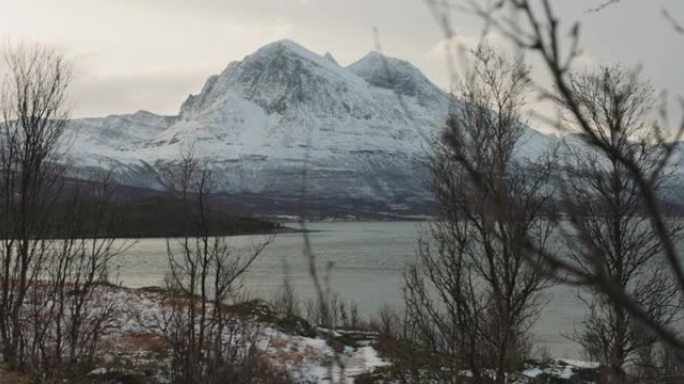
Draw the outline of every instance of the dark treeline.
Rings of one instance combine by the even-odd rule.
[[[107,236],[118,238],[132,238],[177,237],[185,235],[183,217],[177,214],[182,207],[182,202],[172,197],[161,195],[154,197],[147,197],[129,201],[112,200],[110,208],[116,215],[107,229],[102,228],[95,234],[100,237]],[[231,213],[229,209],[219,204],[213,204],[208,210],[208,220],[211,224],[210,236],[228,236],[246,234],[271,233],[286,230],[281,224],[274,222],[246,216],[237,216]],[[92,214],[97,208],[96,201],[85,195],[82,199],[83,209],[79,212],[84,231],[83,236],[90,236],[98,225]],[[51,217],[58,223],[61,215],[71,208],[67,201],[54,207],[58,213]],[[54,232],[48,236],[59,238],[67,234],[58,226],[52,226]],[[197,230],[191,230],[188,234],[195,237],[201,233]]]
[[[110,195],[106,202],[108,207],[99,207],[102,202],[97,193],[103,188],[103,182],[79,180],[68,178],[58,186],[53,186],[51,190],[57,197],[53,204],[51,214],[47,217],[48,223],[46,231],[41,235],[46,238],[61,238],[74,235],[60,224],[67,216],[77,214],[81,232],[75,235],[86,237],[143,238],[168,237],[179,237],[185,235],[183,217],[177,213],[182,209],[182,201],[163,190],[139,189],[113,183],[107,186]],[[211,236],[228,236],[246,234],[272,233],[287,230],[284,226],[276,222],[233,213],[232,207],[217,199],[212,201],[207,214],[207,219],[211,224]],[[96,213],[103,208],[111,215],[106,227],[102,226]],[[200,235],[198,230],[191,230],[189,235],[194,236]],[[78,200],[79,210],[74,210],[74,200]],[[0,231],[0,237],[9,235]]]

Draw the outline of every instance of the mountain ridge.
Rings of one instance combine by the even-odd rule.
[[[429,141],[434,139],[443,126],[453,99],[433,83],[417,68],[407,61],[371,52],[348,66],[340,66],[329,52],[321,56],[290,40],[280,40],[260,48],[241,60],[229,63],[221,73],[209,76],[199,93],[188,96],[175,116],[159,116],[147,111],[140,111],[130,114],[72,120],[66,134],[73,143],[71,161],[80,169],[95,170],[111,166],[126,185],[162,189],[161,175],[189,148],[194,148],[194,154],[209,163],[217,181],[217,190],[222,193],[276,196],[283,201],[298,201],[303,182],[302,173],[306,163],[308,199],[325,201],[328,206],[347,201],[385,207],[389,213],[418,212],[432,201],[425,164]],[[525,145],[525,152],[535,153],[547,146],[549,137],[531,130],[528,134],[532,143]]]

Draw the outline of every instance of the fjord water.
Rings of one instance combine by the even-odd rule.
[[[308,224],[313,249],[317,256],[317,264],[323,276],[329,269],[330,283],[333,291],[339,293],[339,297],[356,302],[364,318],[376,314],[385,303],[399,308],[402,303],[402,271],[407,262],[415,261],[417,244],[420,232],[425,229],[426,224],[417,222],[323,222]],[[288,266],[290,279],[300,298],[314,298],[313,284],[308,272],[308,262],[302,254],[303,239],[301,233],[278,234],[273,241],[258,258],[244,280],[244,287],[251,297],[270,299],[279,291],[284,279],[284,265]],[[562,335],[570,335],[583,317],[584,309],[577,298],[576,288],[557,286],[547,290],[548,303],[532,331],[539,347],[546,348],[552,357],[581,358],[578,346]],[[118,276],[123,285],[133,287],[161,285],[168,270],[167,261],[167,244],[165,239],[142,239],[137,242],[119,259]],[[228,242],[237,248],[246,249],[267,239],[264,235],[229,237]]]

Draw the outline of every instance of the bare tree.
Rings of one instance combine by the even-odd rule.
[[[108,284],[110,261],[131,246],[132,242],[116,240],[110,235],[119,218],[113,199],[115,185],[109,172],[98,181],[79,183],[65,190],[59,203],[60,209],[53,214],[53,219],[60,227],[51,234],[60,238],[53,241],[42,264],[36,266],[40,280],[34,281],[28,290],[29,301],[23,305],[28,319],[24,327],[30,331],[24,336],[27,347],[27,356],[30,375],[35,383],[53,382],[80,375],[92,368],[96,349],[101,338],[111,330],[116,302],[104,287]]]
[[[273,299],[273,306],[276,311],[283,314],[288,317],[300,316],[300,302],[298,298],[293,284],[291,280],[289,264],[285,261],[283,261],[283,281],[278,292]]]
[[[162,334],[169,342],[172,352],[171,372],[173,381],[177,383],[220,383],[229,382],[248,383],[255,382],[273,370],[265,370],[257,348],[258,332],[225,311],[225,307],[229,300],[235,299],[240,287],[240,280],[249,267],[270,242],[270,238],[246,252],[231,248],[224,237],[210,237],[209,202],[212,185],[211,173],[205,165],[190,155],[184,155],[181,162],[170,174],[168,178],[171,189],[181,201],[185,225],[185,235],[176,246],[169,240],[167,244],[169,263],[171,271],[166,280],[169,311],[163,314],[160,323]]]
[[[100,182],[68,185],[63,155],[65,147],[62,137],[68,116],[65,106],[70,74],[69,67],[57,51],[38,46],[19,46],[5,50],[4,57],[8,71],[4,80],[0,105],[1,121],[0,126],[0,231],[3,240],[0,255],[0,337],[4,358],[13,368],[27,370],[34,382],[55,382],[78,372],[93,362],[93,355],[100,338],[107,331],[113,310],[113,302],[98,288],[98,284],[107,280],[109,261],[127,247],[125,243],[117,243],[109,236],[116,219],[112,209],[113,180],[107,174]]]
[[[663,210],[662,201],[658,193],[658,180],[663,170],[673,163],[675,152],[684,131],[684,121],[672,132],[661,130],[662,136],[654,138],[662,149],[662,155],[654,166],[644,168],[633,150],[625,152],[611,140],[606,141],[596,128],[591,116],[587,114],[586,104],[573,85],[572,69],[581,52],[580,41],[581,24],[577,22],[564,26],[554,10],[550,0],[506,0],[494,2],[474,0],[464,0],[453,2],[428,1],[449,40],[455,35],[447,14],[454,8],[479,17],[483,21],[484,33],[495,30],[509,40],[516,47],[536,55],[541,60],[542,66],[552,83],[550,88],[537,83],[540,97],[559,103],[570,117],[574,128],[583,135],[588,147],[622,167],[625,176],[638,192],[641,214],[648,219],[646,223],[654,234],[668,273],[672,275],[677,285],[677,295],[680,300],[684,292],[684,271],[667,216]],[[643,307],[634,292],[617,283],[604,268],[587,270],[578,266],[576,262],[559,257],[536,247],[532,241],[525,239],[525,247],[540,258],[528,260],[538,269],[542,270],[559,281],[590,288],[601,294],[616,307],[622,308],[629,317],[632,324],[638,324],[642,332],[660,341],[675,359],[684,362],[684,340],[674,328],[654,318],[648,308]],[[582,251],[598,265],[605,252],[601,248],[594,247]],[[571,223],[576,235],[583,238],[592,238],[584,226]],[[540,116],[545,122],[559,128],[564,128],[558,121]],[[618,121],[618,132],[627,128],[624,121]],[[474,172],[472,177],[479,178],[478,172]],[[491,199],[490,204],[499,204]],[[588,240],[583,246],[591,244]]]
[[[40,46],[30,47],[20,46],[7,49],[3,54],[8,71],[4,80],[0,102],[0,200],[0,228],[2,235],[2,249],[0,253],[0,338],[3,348],[3,358],[13,366],[20,367],[25,364],[26,339],[21,335],[24,323],[23,305],[30,287],[36,280],[42,264],[49,250],[50,213],[54,207],[63,169],[55,163],[60,155],[60,140],[68,114],[65,107],[66,92],[70,77],[70,71],[62,56],[58,52]]]
[[[473,73],[462,87],[462,99],[452,113],[431,164],[435,180],[434,187],[443,216],[432,227],[427,238],[420,243],[418,263],[410,267],[405,274],[405,291],[408,319],[420,344],[429,350],[441,353],[450,361],[452,370],[440,379],[445,382],[458,382],[457,369],[469,368],[477,382],[486,382],[491,376],[485,370],[495,370],[494,382],[505,383],[507,374],[516,363],[527,356],[528,331],[543,305],[542,291],[547,285],[545,277],[525,262],[529,256],[523,240],[530,238],[539,249],[547,249],[554,222],[545,216],[552,192],[545,184],[554,163],[543,158],[518,161],[513,158],[526,126],[521,114],[527,83],[527,69],[521,60],[509,61],[488,47],[480,46],[474,53]]]
[[[673,323],[679,309],[676,283],[664,264],[662,246],[644,211],[638,187],[621,162],[603,152],[588,149],[582,139],[569,147],[568,163],[564,171],[563,198],[564,206],[574,230],[566,234],[566,243],[577,265],[589,274],[603,275],[632,296],[633,300],[646,312],[653,322],[664,326]],[[653,90],[640,80],[637,73],[614,66],[569,77],[572,91],[597,138],[606,146],[633,160],[642,172],[650,174],[659,165],[665,152],[658,130],[654,130],[648,120],[654,106]],[[636,363],[640,353],[651,349],[656,340],[650,335],[644,335],[624,308],[601,293],[588,290],[586,295],[581,296],[589,311],[576,338],[590,355],[610,369],[610,374],[617,383],[625,380],[625,368]],[[674,241],[681,237],[681,226],[675,218],[666,218],[664,222],[667,237]],[[657,193],[667,180],[667,175],[661,170],[653,175],[651,183]]]

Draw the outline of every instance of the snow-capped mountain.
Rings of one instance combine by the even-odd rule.
[[[410,63],[373,52],[347,67],[340,66],[330,54],[319,55],[291,41],[279,41],[263,47],[240,61],[230,63],[222,73],[210,77],[199,94],[189,96],[176,116],[158,116],[143,110],[134,114],[74,120],[69,127],[72,161],[82,168],[96,168],[113,165],[127,185],[161,188],[158,175],[165,167],[179,159],[182,152],[192,148],[195,156],[208,160],[214,171],[219,188],[222,192],[296,200],[300,196],[305,168],[307,197],[337,204],[379,203],[390,210],[407,212],[430,201],[429,177],[423,165],[428,142],[444,124],[451,98]],[[525,140],[524,152],[533,153],[547,147],[549,138],[530,129]]]

